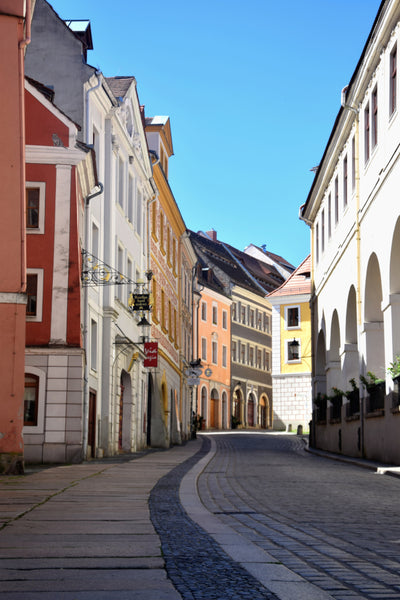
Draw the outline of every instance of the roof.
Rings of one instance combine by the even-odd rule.
[[[299,266],[280,287],[268,294],[268,298],[273,297],[287,296],[303,294],[311,294],[311,281],[310,277],[311,271],[311,255],[308,255],[304,261]]]
[[[117,98],[124,98],[130,87],[132,83],[136,81],[134,76],[117,76],[113,77],[106,77],[105,79],[116,99]]]
[[[190,239],[197,255],[201,260],[202,264],[212,269],[224,286],[230,292],[231,284],[237,285],[261,296],[264,296],[281,284],[284,280],[272,265],[268,265],[222,242],[213,240],[204,233],[189,231]]]
[[[269,257],[274,261],[281,265],[288,270],[295,270],[295,266],[290,263],[285,259],[281,256],[276,254],[269,251],[263,246],[260,247],[250,243],[248,247],[253,246],[253,247],[258,249],[262,254],[264,254]]]

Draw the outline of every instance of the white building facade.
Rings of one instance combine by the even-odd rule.
[[[336,452],[394,463],[400,460],[398,437],[400,429],[399,404],[395,384],[386,370],[400,351],[400,271],[398,267],[400,256],[400,211],[397,197],[400,184],[400,93],[397,67],[400,38],[400,5],[397,1],[389,0],[382,3],[361,57],[349,85],[342,91],[342,104],[306,203],[301,209],[301,218],[310,224],[313,280],[312,310],[313,346],[313,395],[314,399],[313,442],[315,446]]]

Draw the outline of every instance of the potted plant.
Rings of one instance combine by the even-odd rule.
[[[331,411],[330,420],[341,420],[341,409],[343,401],[344,392],[340,389],[336,387],[332,387],[333,395],[329,399],[332,405],[331,407]]]
[[[231,420],[231,428],[236,430],[241,423],[239,419],[239,418],[234,415],[232,415]]]
[[[367,372],[367,377],[360,375],[360,379],[367,391],[369,397],[369,401],[368,412],[373,412],[384,408],[385,388],[385,379],[380,379],[374,374],[370,371]]]
[[[386,371],[391,375],[394,385],[393,398],[393,407],[399,406],[400,402],[400,355],[396,355],[394,361],[390,365]]]
[[[359,388],[356,382],[355,377],[349,380],[352,389],[350,391],[346,391],[345,394],[346,398],[348,399],[347,416],[352,416],[360,412],[359,395]]]

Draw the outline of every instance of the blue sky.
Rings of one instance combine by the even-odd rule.
[[[312,168],[319,163],[340,106],[340,92],[351,78],[380,5],[380,0],[245,0],[168,0],[147,2],[131,0],[52,0],[52,6],[62,19],[91,19],[94,49],[88,53],[88,62],[102,70],[105,76],[133,75],[137,78],[139,98],[148,116],[170,115],[174,148],[169,167],[170,184],[187,227],[195,231],[215,229],[220,239],[242,250],[250,243],[265,246],[297,266],[309,252],[309,228],[298,218],[299,208],[306,200],[313,178]]]

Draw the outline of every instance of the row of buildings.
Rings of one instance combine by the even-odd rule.
[[[312,379],[314,404],[312,442],[316,447],[353,456],[361,456],[390,463],[399,463],[400,398],[397,378],[400,373],[400,215],[398,198],[400,186],[400,95],[398,71],[398,49],[400,42],[400,3],[396,0],[383,0],[351,80],[341,93],[341,106],[306,202],[300,209],[300,217],[310,226],[312,265]]]
[[[3,385],[0,415],[1,472],[17,472],[23,468],[23,461],[63,463],[180,443],[191,436],[193,422],[212,429],[229,429],[236,426],[286,429],[309,423],[311,394],[308,348],[310,318],[307,311],[310,287],[308,259],[296,270],[282,258],[252,244],[242,252],[218,240],[215,231],[195,233],[187,229],[168,181],[168,167],[173,148],[170,119],[165,116],[148,117],[139,101],[135,77],[107,77],[88,63],[88,53],[93,47],[90,21],[62,20],[46,0],[0,0],[0,39],[4,56],[11,56],[0,72],[5,101],[1,112],[3,193],[13,201],[6,203],[1,238],[4,273],[0,295],[0,315],[3,343],[0,366]],[[279,403],[273,404],[274,385],[279,386]],[[272,354],[277,343],[282,350],[278,359]],[[290,410],[284,401],[287,393],[290,397]]]

